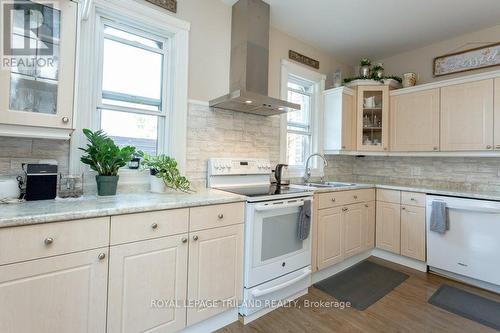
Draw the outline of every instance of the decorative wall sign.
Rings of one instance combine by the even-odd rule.
[[[178,12],[177,11],[177,0],[146,0],[146,1],[161,7],[174,13]]]
[[[319,61],[316,60],[308,57],[292,50],[289,50],[289,57],[290,59],[301,63],[308,66],[312,67],[316,69],[319,69]]]
[[[438,57],[434,59],[433,67],[434,76],[439,76],[462,72],[483,68],[496,66],[500,65],[500,43],[492,44],[467,50],[449,54]]]

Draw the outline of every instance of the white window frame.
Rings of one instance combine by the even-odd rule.
[[[282,58],[281,65],[281,87],[280,98],[284,100],[288,99],[288,85],[289,77],[294,76],[311,83],[313,87],[313,91],[311,101],[311,122],[310,127],[311,135],[311,149],[310,153],[323,153],[323,127],[321,126],[324,115],[323,98],[323,92],[325,88],[326,75],[322,74],[306,68],[302,66],[291,62]],[[288,163],[287,158],[287,139],[288,127],[287,114],[281,115],[280,138],[280,159],[281,163]],[[289,176],[293,178],[303,177],[305,173],[305,165],[303,166],[290,166],[288,169]],[[316,157],[311,163],[312,176],[318,177],[323,175],[323,163],[318,163]]]
[[[138,32],[147,32],[155,36],[164,37],[168,43],[168,62],[164,62],[164,73],[169,84],[162,86],[163,109],[166,121],[161,130],[159,125],[159,135],[158,152],[168,154],[176,159],[181,173],[185,172],[186,166],[186,158],[188,95],[188,76],[189,56],[188,52],[190,23],[179,19],[145,3],[140,3],[133,0],[95,0],[91,1],[87,0],[79,14],[79,40],[77,52],[77,69],[76,90],[78,94],[75,98],[76,122],[75,131],[71,141],[70,158],[70,173],[83,173],[86,169],[80,162],[81,153],[77,149],[86,145],[86,140],[82,132],[83,128],[99,129],[100,123],[98,108],[101,102],[99,96],[102,72],[101,60],[96,56],[102,52],[101,20],[105,20],[117,26],[122,24],[128,27],[136,28]],[[124,168],[120,173],[135,173]],[[130,182],[142,182],[132,178]]]
[[[168,154],[168,136],[165,134],[170,132],[169,115],[173,111],[169,100],[172,93],[172,88],[173,84],[171,75],[169,75],[170,69],[169,55],[171,46],[168,38],[143,31],[134,26],[126,25],[122,23],[111,20],[99,14],[96,18],[96,36],[98,36],[98,71],[97,77],[99,78],[97,86],[96,107],[96,112],[94,120],[94,129],[100,128],[101,123],[102,109],[106,110],[149,115],[158,117],[157,128],[157,144],[156,148],[157,154]],[[136,47],[163,55],[163,59],[161,97],[161,108],[158,112],[105,104],[102,101],[103,92],[102,85],[103,71],[104,39],[107,38],[127,45]],[[103,30],[107,26],[137,35],[138,36],[161,42],[163,46],[162,50],[150,48],[139,43],[134,43],[122,38],[106,35]]]

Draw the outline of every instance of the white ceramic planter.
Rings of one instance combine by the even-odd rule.
[[[150,175],[150,191],[154,193],[163,193],[174,192],[176,191],[166,186],[162,179],[152,175]]]

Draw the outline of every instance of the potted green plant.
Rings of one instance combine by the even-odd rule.
[[[371,74],[372,72],[373,79],[378,80],[382,80],[384,76],[384,68],[382,63],[378,63],[374,65],[373,65],[371,69]]]
[[[150,182],[151,192],[158,193],[164,193],[169,191],[169,189],[174,191],[191,192],[191,185],[188,179],[180,174],[180,172],[177,167],[177,161],[174,159],[164,154],[161,154],[157,156],[152,156],[143,152],[138,152],[142,158],[141,165],[142,169],[149,169],[150,173]]]
[[[370,76],[370,72],[371,60],[367,58],[363,58],[361,59],[360,60],[360,76],[363,78],[369,78]]]
[[[117,146],[111,138],[110,138],[101,130],[94,132],[88,129],[83,129],[83,132],[89,142],[85,148],[78,148],[86,153],[81,158],[81,162],[90,166],[91,169],[97,172],[96,178],[98,193],[99,196],[104,196],[115,195],[117,190],[117,185],[119,177],[118,174],[119,169],[127,164],[132,158],[135,151],[135,147],[127,146],[121,148]]]

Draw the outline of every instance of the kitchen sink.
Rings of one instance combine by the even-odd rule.
[[[331,188],[336,188],[352,186],[356,185],[355,183],[335,182],[327,182],[317,183],[311,182],[313,183],[306,183],[303,185],[312,187]]]

